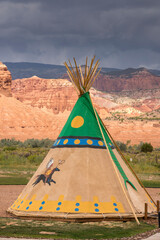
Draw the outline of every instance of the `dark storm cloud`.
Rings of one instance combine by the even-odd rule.
[[[5,0],[0,1],[0,55],[2,61],[30,61],[47,63],[62,64],[68,58],[76,57],[81,63],[86,55],[93,56],[94,54],[101,59],[102,65],[110,67],[134,67],[142,65],[155,68],[160,68],[160,32],[159,28],[160,24],[160,0],[156,0],[79,0]]]

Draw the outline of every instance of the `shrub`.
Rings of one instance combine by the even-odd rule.
[[[39,148],[43,147],[45,148],[49,148],[53,145],[54,141],[49,139],[48,138],[39,140],[40,139],[28,139],[23,142],[19,141],[20,140],[16,140],[14,138],[10,139],[1,139],[0,142],[0,147],[10,147],[7,149],[6,150],[15,150],[17,146],[18,147],[26,147]],[[13,148],[14,146],[14,149]]]
[[[152,152],[153,150],[153,146],[149,143],[143,143],[141,147],[141,152]]]
[[[48,139],[41,139],[43,140],[35,139],[28,139],[24,141],[23,145],[26,147],[30,147],[35,148],[42,147],[49,148],[53,145],[54,141],[51,140],[47,138]]]
[[[126,144],[123,143],[119,141],[116,142],[121,151],[122,151],[126,152],[127,148]]]
[[[15,146],[7,146],[3,148],[4,152],[5,150],[12,151],[17,149],[17,147]]]
[[[13,137],[12,139],[1,139],[0,142],[0,147],[9,146],[22,146],[23,143],[21,141],[17,140],[16,141]]]

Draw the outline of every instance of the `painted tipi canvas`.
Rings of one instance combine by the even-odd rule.
[[[99,64],[98,60],[93,68],[94,57],[88,69],[86,60],[85,71],[83,74],[81,67],[78,68],[75,60],[75,68],[70,64],[70,68],[65,62],[69,76],[75,87],[79,95],[78,99],[67,121],[60,134],[47,155],[31,179],[15,202],[8,210],[9,212],[19,216],[42,217],[51,217],[61,219],[101,219],[114,217],[115,218],[135,217],[138,223],[137,216],[144,216],[144,204],[148,202],[148,212],[152,213],[156,211],[155,204],[132,170],[122,156],[116,146],[115,143],[103,124],[92,104],[92,101],[90,97],[89,90],[98,74],[97,71]]]

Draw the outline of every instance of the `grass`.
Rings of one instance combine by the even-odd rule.
[[[74,239],[98,239],[115,238],[119,238],[133,236],[137,235],[137,234],[152,230],[156,228],[156,226],[152,224],[148,224],[142,221],[140,225],[137,225],[136,222],[109,222],[87,223],[68,223],[62,222],[48,221],[42,222],[42,221],[14,219],[4,218],[0,218],[0,236],[7,237],[20,237],[39,238],[37,239],[43,238],[62,239],[67,238]]]
[[[129,152],[124,153],[125,157],[133,168],[134,170],[137,174],[139,173],[144,174],[142,173],[155,174],[159,174],[160,170],[160,151],[156,150],[154,150],[154,151],[150,153],[138,152],[137,153]]]
[[[137,153],[132,153],[128,152],[124,153],[125,157],[131,166],[142,182],[145,187],[159,187],[160,189],[160,151],[156,150],[152,151],[154,152],[148,153],[139,152]]]
[[[0,162],[1,168],[19,169],[22,168],[27,169],[28,167],[34,169],[40,164],[46,155],[49,150],[48,148],[35,148],[27,147],[29,148],[21,147],[13,148],[5,147],[1,147],[0,150]]]
[[[26,185],[28,183],[28,179],[23,177],[0,177],[0,185]]]
[[[144,180],[142,180],[142,182],[144,186],[144,187],[149,188],[160,188],[160,181]]]
[[[0,150],[0,184],[3,185],[26,185],[33,174],[45,157],[49,150],[48,148],[42,148],[22,147],[1,147]]]

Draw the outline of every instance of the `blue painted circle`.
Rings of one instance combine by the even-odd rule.
[[[58,205],[61,205],[62,203],[63,202],[58,202]]]
[[[59,211],[60,209],[61,208],[57,207],[56,210]]]
[[[98,203],[95,203],[94,206],[97,207],[98,207]]]
[[[75,208],[75,211],[79,211],[79,209],[77,208]]]
[[[119,211],[119,209],[117,208],[115,208],[115,211]]]
[[[152,199],[150,202],[152,203]]]
[[[96,207],[95,212],[99,212],[99,209],[97,208]]]
[[[43,208],[42,205],[39,209],[40,210],[44,209]]]
[[[76,206],[79,206],[80,204],[81,203],[76,203]]]
[[[19,205],[17,208],[19,208],[21,206]]]
[[[23,202],[22,200],[21,205]]]
[[[33,201],[29,202],[29,205],[33,204],[32,203],[32,202]]]
[[[29,208],[29,207],[30,206],[26,207],[26,210],[30,209]]]
[[[117,204],[115,203],[112,204],[115,206],[117,206]]]
[[[42,201],[41,204],[44,205],[45,203],[45,201]]]

